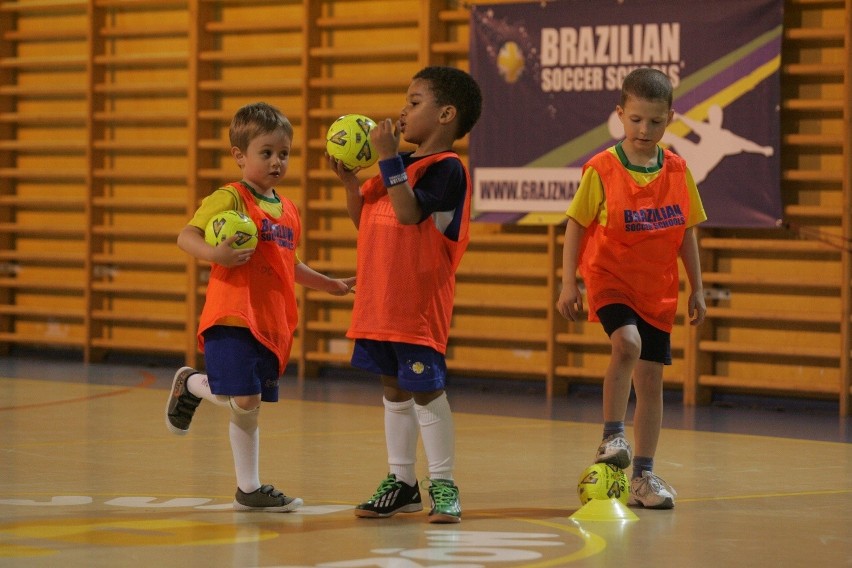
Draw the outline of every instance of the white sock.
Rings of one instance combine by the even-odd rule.
[[[430,478],[453,480],[454,460],[454,422],[446,394],[446,392],[425,406],[414,405],[427,458]]]
[[[417,481],[415,469],[417,442],[419,430],[417,417],[414,408],[414,401],[393,402],[383,399],[384,406],[385,432],[388,455],[389,472],[396,475],[397,479],[409,485],[415,485]]]
[[[245,493],[250,493],[260,488],[259,473],[259,429],[258,425],[259,407],[252,410],[245,410],[232,403],[229,430],[230,440],[234,461],[238,487]]]
[[[216,395],[211,392],[207,375],[201,373],[197,373],[190,376],[187,382],[187,388],[189,392],[198,397],[211,402],[219,406],[230,407],[230,397],[225,395]]]

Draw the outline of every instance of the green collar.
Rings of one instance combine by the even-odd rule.
[[[272,198],[259,194],[249,183],[242,179],[240,183],[241,183],[250,190],[254,197],[262,201],[265,201],[271,203],[279,203],[280,199],[273,188],[273,196]]]
[[[658,152],[656,165],[646,167],[642,166],[638,166],[630,163],[622,147],[622,143],[621,141],[616,144],[615,149],[618,156],[623,166],[629,170],[641,173],[655,173],[661,170],[663,165],[663,158],[664,154],[662,148],[658,146],[657,149]]]

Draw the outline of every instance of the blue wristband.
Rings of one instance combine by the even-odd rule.
[[[400,155],[395,157],[379,161],[379,168],[385,187],[387,188],[407,182],[408,178],[403,161]]]

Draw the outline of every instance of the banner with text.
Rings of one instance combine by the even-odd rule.
[[[674,119],[661,143],[685,158],[699,188],[709,218],[706,227],[774,227],[781,217],[780,174],[780,60],[783,0],[564,0],[542,3],[471,5],[470,38],[470,70],[484,92],[483,114],[470,137],[470,165],[474,180],[474,218],[479,221],[537,224],[560,223],[579,184],[583,164],[593,155],[611,146],[623,137],[623,129],[615,113],[623,78],[638,66],[654,67],[668,74],[674,86]]]

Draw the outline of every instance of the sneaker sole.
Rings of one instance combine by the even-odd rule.
[[[638,500],[634,499],[629,499],[628,505],[632,506],[636,506],[648,509],[661,510],[674,509],[674,500],[667,498],[660,503],[655,505],[647,505]]]
[[[169,419],[169,408],[172,400],[172,396],[174,392],[176,383],[181,374],[188,370],[195,371],[194,368],[186,366],[179,369],[175,374],[171,387],[169,397],[168,397],[165,409],[165,423],[167,428],[171,433],[182,436],[188,434],[188,429],[184,430],[176,427],[172,425]]]
[[[422,503],[415,503],[406,505],[388,513],[379,513],[374,511],[363,509],[354,509],[354,515],[359,518],[388,518],[400,513],[412,513],[422,511],[423,509]]]
[[[461,522],[461,518],[458,516],[447,514],[433,514],[428,517],[428,523],[453,524]]]
[[[235,500],[233,503],[233,507],[235,511],[246,512],[270,512],[285,513],[294,511],[303,505],[303,500],[300,498],[294,498],[291,502],[286,505],[274,507],[254,507],[241,504]]]

